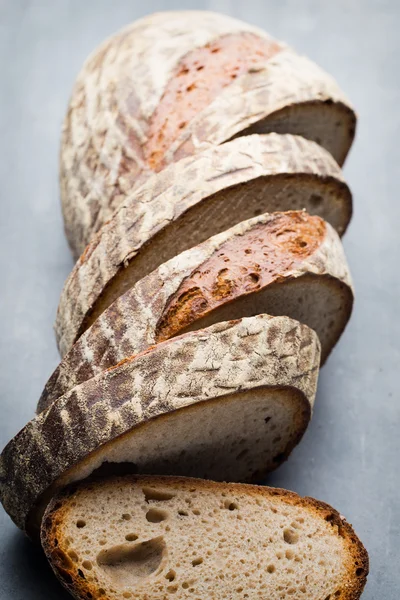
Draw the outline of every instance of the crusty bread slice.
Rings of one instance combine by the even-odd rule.
[[[163,600],[170,597],[179,599],[220,600],[247,598],[264,598],[270,600],[357,600],[362,593],[368,572],[368,555],[352,528],[339,513],[327,504],[280,489],[173,477],[142,477],[127,476],[82,483],[64,491],[50,503],[43,520],[41,535],[43,547],[55,573],[67,589],[78,599],[95,598],[145,600]]]
[[[298,134],[322,144],[342,165],[354,137],[356,118],[352,107],[333,79],[313,63],[272,38],[260,29],[223,15],[198,11],[181,11],[153,14],[134,23],[104,42],[88,59],[77,79],[64,125],[61,152],[61,195],[67,236],[76,257],[80,254],[93,235],[132,191],[152,173],[181,158],[201,152],[210,145],[218,145],[247,132],[267,133],[273,131]]]
[[[94,238],[80,258],[66,282],[61,297],[55,327],[60,352],[63,356],[76,340],[113,301],[140,279],[177,254],[234,225],[241,221],[266,212],[276,210],[306,209],[310,214],[318,214],[342,232],[349,220],[351,209],[351,196],[348,188],[343,182],[340,170],[328,153],[313,143],[298,137],[272,134],[238,139],[171,166],[152,178],[117,210],[113,217]]]
[[[167,341],[87,381],[69,392],[25,426],[5,448],[0,461],[0,491],[4,507],[19,526],[32,532],[40,522],[42,512],[54,491],[63,485],[86,477],[106,463],[128,463],[138,472],[192,475],[214,479],[247,480],[278,466],[300,440],[308,423],[315,394],[321,347],[314,331],[290,318],[262,315],[220,324]]]
[[[48,407],[52,402],[70,389],[130,356],[141,352],[154,344],[187,331],[202,328],[217,322],[259,314],[286,315],[306,324],[317,332],[321,342],[321,362],[324,362],[343,331],[351,312],[353,295],[350,276],[341,243],[335,231],[319,217],[311,217],[303,212],[286,212],[260,216],[241,223],[228,230],[177,256],[140,281],[113,303],[76,342],[65,356],[47,383],[38,404],[38,412]]]

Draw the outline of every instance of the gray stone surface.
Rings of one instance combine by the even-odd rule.
[[[398,200],[400,113],[399,61],[400,57],[400,4],[395,0],[211,0],[207,1],[49,0],[0,0],[0,183],[1,204],[0,239],[1,295],[0,393],[1,397],[0,445],[4,445],[32,415],[44,383],[58,361],[52,329],[59,293],[72,264],[62,228],[57,179],[60,127],[73,80],[85,57],[102,39],[126,23],[154,10],[185,8],[205,8],[223,11],[261,26],[309,56],[335,75],[358,109],[360,119],[357,139],[345,170],[354,193],[355,216],[344,240],[358,295],[351,323],[322,373],[314,419],[300,447],[294,453],[290,460],[269,479],[270,483],[324,500],[336,507],[352,522],[371,555],[371,574],[363,599],[397,600],[400,586],[399,557],[400,510],[399,494],[400,414],[398,375],[400,368],[399,253],[400,204]],[[67,597],[51,573],[39,549],[26,540],[0,508],[0,600],[53,600]]]

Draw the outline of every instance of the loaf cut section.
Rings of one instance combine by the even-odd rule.
[[[318,338],[311,329],[289,318],[261,316],[220,324],[167,341],[102,373],[70,391],[28,424],[6,447],[1,456],[0,467],[1,496],[4,507],[19,526],[33,532],[40,523],[41,514],[54,491],[70,482],[85,478],[98,469],[110,465],[127,463],[138,472],[191,475],[223,480],[249,480],[275,468],[285,459],[302,436],[309,420],[317,383],[320,349]]]
[[[238,139],[172,165],[152,178],[125,202],[89,244],[74,268],[63,289],[57,314],[55,329],[61,355],[65,354],[79,337],[113,301],[143,277],[177,254],[242,221],[263,213],[278,210],[305,209],[311,214],[320,215],[342,233],[351,215],[351,195],[338,167],[328,153],[314,143],[295,136],[271,134]]]
[[[173,11],[148,16],[132,24],[104,42],[87,60],[76,81],[63,128],[60,177],[62,204],[67,236],[77,258],[93,235],[132,192],[152,174],[181,159],[250,132],[265,133],[273,132],[297,134],[321,144],[342,164],[354,138],[356,119],[353,109],[333,78],[306,58],[299,56],[284,44],[275,40],[260,29],[223,15],[198,11]]]
[[[137,283],[110,306],[79,339],[65,356],[47,383],[38,404],[39,413],[70,389],[122,360],[145,350],[150,346],[190,330],[199,329],[214,323],[259,314],[286,315],[306,324],[317,332],[321,342],[321,359],[323,363],[338,340],[351,314],[353,295],[350,275],[340,240],[335,231],[318,217],[301,212],[286,212],[260,216],[239,224],[172,259]]]
[[[138,477],[127,476],[87,483],[65,490],[51,502],[44,517],[41,536],[43,547],[56,575],[75,597],[81,599],[106,597],[111,600],[124,598],[162,600],[171,596],[182,600],[192,598],[223,600],[230,598],[255,598],[307,600],[357,600],[362,593],[368,572],[368,555],[352,528],[339,513],[327,504],[280,489],[173,477]]]

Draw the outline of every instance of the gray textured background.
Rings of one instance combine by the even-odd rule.
[[[313,59],[335,76],[356,106],[360,117],[356,143],[344,170],[354,193],[355,215],[344,241],[358,294],[351,322],[321,375],[314,419],[304,439],[291,458],[268,482],[325,500],[340,510],[352,524],[370,552],[371,572],[363,600],[396,600],[400,597],[399,538],[400,527],[399,476],[400,451],[398,373],[400,369],[399,280],[399,244],[400,212],[398,195],[400,115],[400,3],[396,0],[213,0],[208,1],[128,0],[0,0],[0,186],[1,202],[0,239],[1,297],[0,393],[1,397],[0,443],[2,447],[31,417],[43,386],[58,360],[52,329],[59,293],[73,264],[62,231],[57,178],[60,129],[72,83],[85,57],[102,39],[125,24],[149,12],[166,9],[191,8],[215,9],[259,25]],[[0,507],[0,600],[67,599],[47,566],[40,551],[23,537]]]

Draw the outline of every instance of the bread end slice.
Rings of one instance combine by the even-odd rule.
[[[56,574],[76,598],[151,600],[198,598],[221,600],[227,598],[256,598],[306,600],[357,600],[362,593],[368,572],[368,555],[352,528],[339,513],[327,504],[280,489],[208,481],[188,478],[152,476],[126,476],[87,482],[65,490],[49,504],[43,520],[41,538],[45,552]]]

